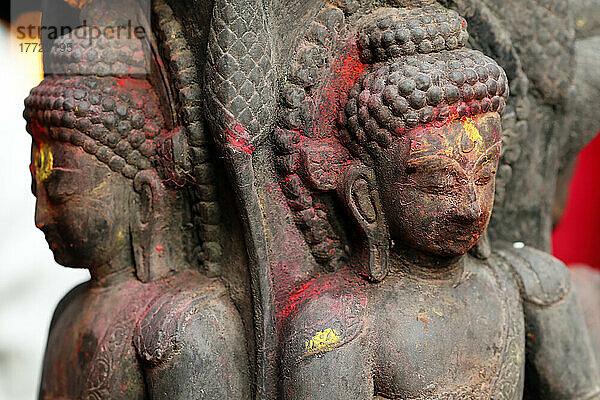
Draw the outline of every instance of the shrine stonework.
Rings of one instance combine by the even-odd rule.
[[[32,138],[32,190],[36,198],[36,221],[60,265],[90,269],[91,280],[73,289],[58,305],[50,329],[40,393],[42,399],[146,399],[600,399],[600,375],[594,350],[600,342],[591,322],[597,291],[594,285],[573,284],[568,268],[547,253],[556,195],[577,151],[598,131],[598,32],[591,26],[600,9],[595,2],[451,0],[365,0],[307,1],[225,0],[203,1],[153,0],[147,14],[136,0],[96,0],[48,6],[42,20],[52,24],[68,14],[80,25],[71,34],[43,40],[46,77],[26,98],[24,115]],[[127,26],[122,37],[93,36],[94,29],[120,27]]]

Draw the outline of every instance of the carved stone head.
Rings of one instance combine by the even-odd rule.
[[[32,157],[33,191],[36,196],[36,224],[45,234],[58,263],[72,267],[98,268],[118,260],[125,262],[132,249],[139,264],[138,274],[148,278],[151,273],[143,268],[152,260],[153,266],[161,258],[171,258],[181,240],[178,236],[192,234],[182,229],[190,218],[184,206],[188,195],[183,188],[186,184],[168,175],[169,145],[174,136],[182,133],[168,130],[156,92],[147,80],[128,78],[74,76],[46,78],[31,94],[27,100],[28,129],[33,137]],[[175,267],[164,265],[165,271],[153,271],[160,275]]]
[[[309,36],[305,47],[300,47],[293,83],[284,88],[283,103],[287,109],[275,134],[275,142],[282,178],[282,188],[317,261],[333,269],[347,264],[349,257],[362,275],[375,280],[383,279],[387,271],[387,257],[391,240],[399,247],[408,248],[436,257],[454,257],[465,253],[477,243],[487,227],[493,204],[495,171],[500,153],[501,119],[508,94],[508,83],[505,73],[497,63],[479,52],[465,48],[468,37],[465,20],[454,12],[433,4],[418,8],[380,8],[360,18],[352,29],[340,23],[338,45],[322,46],[321,53],[328,56],[329,66],[321,67],[322,83],[304,82],[301,78],[314,69],[305,53],[316,52]],[[327,216],[339,212],[326,192],[336,190],[352,218],[343,215]],[[342,226],[329,222],[337,218],[345,219]]]
[[[501,69],[492,60],[477,52],[462,50],[404,57],[376,65],[352,90],[343,117],[348,147],[361,159],[353,168],[372,170],[355,183],[348,181],[347,200],[353,214],[366,234],[382,244],[374,237],[389,234],[397,244],[436,256],[449,257],[463,255],[475,245],[487,227],[493,206],[495,172],[500,154],[501,115],[507,93],[507,81]],[[374,225],[377,213],[384,217]]]
[[[133,71],[145,71],[139,65],[145,44],[134,39],[122,44],[125,49],[101,48],[102,43],[86,44],[76,36],[57,40],[50,59],[72,75],[50,75],[25,99],[27,127],[33,138],[32,157],[33,192],[36,196],[36,225],[44,232],[57,261],[66,266],[96,269],[119,264],[130,270],[134,265],[137,276],[143,281],[149,281],[196,263],[194,255],[202,257],[203,247],[193,223],[202,221],[194,217],[192,209],[201,212],[213,203],[201,198],[203,207],[195,205],[198,183],[194,174],[206,174],[206,153],[189,143],[190,132],[178,126],[166,93],[159,93],[161,85],[152,82],[153,76],[127,73]],[[73,50],[89,63],[73,61],[71,54],[60,54],[59,49],[63,41],[71,41]],[[109,63],[112,51],[121,54],[114,64]]]

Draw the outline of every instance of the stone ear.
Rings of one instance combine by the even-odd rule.
[[[170,269],[162,264],[163,252],[167,250],[167,246],[157,242],[161,236],[156,234],[165,226],[161,213],[164,206],[160,203],[164,202],[165,190],[161,180],[155,170],[146,170],[138,172],[134,179],[134,186],[135,192],[130,201],[130,228],[136,275],[143,282],[149,282],[161,276]]]
[[[389,231],[383,214],[378,192],[374,173],[363,164],[357,163],[346,169],[343,178],[343,197],[350,211],[358,225],[362,234],[360,247],[362,251],[357,258],[363,273],[371,280],[380,281],[385,277],[388,271],[389,237]]]

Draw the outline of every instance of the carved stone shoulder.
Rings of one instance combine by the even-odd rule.
[[[134,333],[133,342],[140,358],[149,364],[155,365],[165,362],[181,351],[182,346],[186,340],[186,327],[204,313],[203,311],[211,308],[213,304],[226,296],[226,291],[223,285],[216,279],[210,279],[192,274],[189,279],[181,278],[167,290],[154,299],[137,323]]]
[[[570,291],[571,283],[569,271],[565,265],[561,261],[546,253],[530,247],[525,247],[518,249],[509,244],[502,244],[497,252],[507,263],[509,267],[515,276],[520,287],[522,297],[525,301],[542,306],[549,306],[565,298]]]
[[[283,311],[283,317],[288,320],[285,326],[286,335],[284,355],[285,359],[297,361],[309,356],[316,355],[331,351],[352,341],[363,332],[366,313],[366,298],[363,290],[363,284],[360,280],[340,274],[320,278],[303,285],[299,291],[291,296],[287,306]]]
[[[83,282],[72,289],[60,300],[54,312],[51,322],[50,327],[51,331],[57,321],[60,317],[65,309],[77,298],[79,294],[86,290],[89,286],[89,282]]]

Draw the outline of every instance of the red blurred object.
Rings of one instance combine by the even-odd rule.
[[[566,206],[562,218],[554,230],[552,238],[553,254],[567,264],[586,264],[600,271],[600,131],[596,138],[586,146],[579,154],[572,179],[569,186],[569,191]]]

